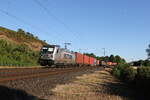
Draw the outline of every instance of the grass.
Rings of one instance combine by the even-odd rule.
[[[23,31],[25,30],[19,29],[16,31],[11,30],[0,26],[0,66],[15,66],[19,67],[32,66],[36,66],[40,65],[36,62],[38,62],[39,54],[40,49],[42,46],[48,44],[45,41],[41,40],[36,36],[35,36],[31,33]]]
[[[133,98],[134,96],[134,91],[130,90],[127,86],[115,78],[107,71],[96,71],[95,73],[86,75],[86,74],[76,78],[75,80],[68,84],[62,85],[58,85],[53,89],[52,90],[53,95],[51,99],[52,100],[129,100]]]
[[[20,45],[18,44],[14,44],[9,42],[5,40],[0,40],[0,56],[1,54],[0,59],[0,66],[19,66],[17,67],[22,66],[35,66],[39,65],[37,63],[39,57],[39,53],[34,51],[30,49],[26,46],[21,44]]]

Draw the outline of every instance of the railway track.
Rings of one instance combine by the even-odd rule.
[[[30,68],[24,69],[26,68],[20,69],[4,69],[0,70],[0,83],[11,81],[17,80],[28,79],[40,77],[45,77],[51,75],[60,74],[72,72],[75,72],[83,70],[95,68],[96,67],[80,67],[82,68],[77,67],[73,68],[72,67],[70,68],[34,68],[28,69]]]

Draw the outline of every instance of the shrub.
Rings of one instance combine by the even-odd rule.
[[[137,69],[138,73],[136,79],[136,88],[141,90],[145,92],[149,92],[150,86],[150,67],[142,67]]]
[[[8,43],[8,42],[4,40],[0,40],[0,56],[1,54],[0,59],[0,66],[28,66],[37,65],[37,62],[39,57],[38,52],[35,52],[29,49],[27,46],[23,45],[18,45],[10,43]]]
[[[118,77],[121,77],[124,69],[129,67],[129,65],[127,64],[120,64],[116,66],[115,66],[112,71],[112,74]]]
[[[119,77],[120,77],[121,73],[121,72],[116,66],[114,69],[113,67],[112,73],[114,76]]]
[[[119,64],[121,65],[117,65],[117,66],[113,68],[112,73],[114,75],[124,80],[130,81],[134,80],[136,75],[137,75],[137,70],[134,69],[127,64]]]
[[[123,78],[128,81],[133,81],[134,80],[136,75],[137,75],[137,70],[132,68],[133,67],[125,67],[127,68],[123,69],[122,74],[122,78]]]
[[[140,78],[149,79],[150,77],[150,67],[141,67],[137,69],[138,73],[137,77],[138,76]]]

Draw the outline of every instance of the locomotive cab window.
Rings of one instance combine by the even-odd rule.
[[[41,50],[42,53],[53,53],[54,49],[54,48],[43,47]]]
[[[68,59],[72,59],[72,55],[66,54],[64,54],[64,58]]]
[[[50,52],[53,52],[54,48],[48,48],[49,53]]]
[[[71,56],[70,54],[69,59],[72,59],[72,55]]]

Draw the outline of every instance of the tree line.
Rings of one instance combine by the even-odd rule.
[[[147,55],[147,59],[143,60],[133,61],[131,64],[134,66],[146,66],[150,67],[150,44],[149,44],[147,49],[146,50]]]
[[[97,56],[93,53],[84,53],[84,54],[89,56],[92,57],[93,57],[101,61],[109,62],[113,62],[119,64],[127,63],[126,62],[126,60],[118,55],[114,56],[112,53],[110,56],[103,56],[101,57]]]
[[[135,91],[140,91],[140,92],[145,94],[143,95],[148,97],[146,98],[150,98],[150,92],[149,94],[150,87],[149,83],[150,85],[150,45],[148,45],[148,48],[146,50],[148,58],[145,60],[140,60],[135,62],[136,65],[134,66],[141,66],[139,67],[134,67],[129,64],[120,64],[113,68],[112,73],[112,74],[125,82],[129,84],[134,88],[137,90]]]

